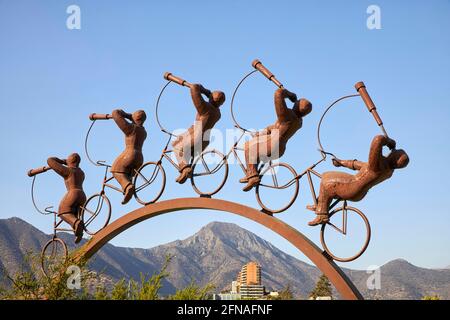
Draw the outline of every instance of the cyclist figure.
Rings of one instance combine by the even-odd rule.
[[[122,204],[128,203],[135,191],[134,187],[131,181],[135,171],[139,169],[143,163],[144,158],[143,157],[142,148],[147,135],[147,133],[143,125],[146,119],[146,113],[142,110],[138,110],[131,114],[127,113],[120,109],[112,111],[112,117],[118,126],[125,135],[125,149],[115,160],[111,168],[111,172],[122,188],[124,194],[124,198]]]
[[[311,205],[307,206],[308,209],[316,212],[317,217],[308,223],[311,227],[328,222],[328,209],[333,199],[338,199],[354,201],[359,201],[364,198],[370,188],[388,179],[392,176],[395,169],[400,169],[406,167],[409,162],[409,158],[405,151],[401,149],[395,149],[396,145],[395,141],[383,135],[378,135],[372,141],[370,149],[368,162],[363,162],[356,160],[345,160],[333,159],[333,164],[337,167],[345,167],[359,172],[355,175],[333,171],[324,173],[321,178],[320,189],[317,206]],[[382,151],[383,145],[388,147],[392,150],[387,157],[383,156]]]
[[[246,176],[238,181],[247,184],[242,191],[249,191],[255,186],[259,184],[260,180],[257,169],[259,163],[277,159],[284,154],[288,140],[302,127],[302,119],[312,111],[312,104],[306,99],[297,100],[297,96],[293,93],[283,88],[280,88],[275,91],[274,98],[275,109],[277,116],[277,121],[263,130],[257,133],[251,140],[246,142],[244,148],[247,169]],[[285,100],[287,98],[294,103],[291,109],[287,107]]]
[[[177,159],[180,174],[176,180],[177,183],[183,184],[192,173],[192,169],[189,163],[192,156],[203,151],[209,144],[209,139],[210,131],[221,117],[220,107],[225,101],[225,94],[221,91],[211,91],[205,88],[200,84],[192,84],[190,87],[191,97],[194,105],[197,111],[195,122],[189,129],[178,137],[172,144],[174,148],[174,152]],[[202,94],[208,97],[208,102],[203,98]]]
[[[85,174],[79,166],[81,160],[79,154],[74,153],[68,156],[67,160],[51,157],[47,159],[48,166],[63,178],[66,186],[67,192],[61,200],[58,211],[58,216],[72,227],[76,236],[75,243],[81,242],[84,228],[83,221],[79,219],[80,207],[86,202],[86,196],[83,190],[83,183],[85,178]]]

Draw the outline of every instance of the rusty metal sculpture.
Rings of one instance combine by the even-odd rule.
[[[203,151],[209,144],[209,139],[210,131],[221,118],[220,107],[225,101],[225,94],[221,91],[211,91],[198,84],[191,84],[184,80],[169,73],[164,74],[165,79],[189,88],[190,90],[193,103],[197,111],[195,122],[186,132],[178,136],[172,144],[178,163],[178,167],[180,174],[176,181],[182,185],[192,174],[191,159]],[[208,101],[205,101],[202,95],[208,96]]]
[[[194,160],[192,166],[193,172],[191,181],[195,191],[201,195],[210,197],[220,191],[226,182],[228,175],[228,157],[233,154],[244,174],[247,175],[249,169],[244,164],[237,152],[246,152],[245,148],[239,147],[239,143],[246,134],[256,135],[256,133],[244,128],[238,123],[234,114],[234,104],[236,95],[243,82],[251,75],[259,71],[281,89],[284,87],[281,83],[259,60],[254,60],[252,65],[255,69],[243,77],[233,92],[231,104],[231,112],[235,127],[241,130],[242,132],[229,151],[224,155],[216,150],[207,150]],[[288,164],[269,160],[256,167],[256,171],[258,175],[258,179],[255,190],[256,198],[264,213],[271,214],[282,212],[288,209],[294,202],[298,194],[299,187],[298,180],[291,183],[280,183],[279,176],[286,176],[294,178],[297,176],[296,171]],[[290,195],[290,200],[279,207],[274,208],[262,200],[261,190],[263,188],[275,190],[287,190]],[[198,186],[200,180],[215,175],[220,172],[220,183],[211,191],[206,191]],[[211,169],[207,164],[212,162],[214,165]],[[281,94],[287,93],[284,91],[277,91]],[[289,95],[294,98],[292,94]]]
[[[391,177],[395,169],[405,168],[409,162],[409,158],[404,150],[396,150],[396,142],[388,137],[382,121],[370,96],[369,95],[363,82],[358,82],[355,86],[367,107],[374,117],[384,134],[375,137],[372,142],[369,154],[369,158],[368,162],[363,162],[356,160],[340,160],[333,154],[333,164],[337,167],[345,167],[359,172],[355,175],[339,172],[325,172],[322,176],[318,200],[312,205],[306,207],[315,212],[318,216],[308,224],[313,226],[329,222],[329,207],[332,200],[337,199],[347,201],[359,201],[363,199],[369,190],[369,189],[378,184]],[[391,152],[387,157],[384,157],[382,151],[383,146],[388,146]],[[319,135],[319,144],[323,153],[323,151]]]
[[[220,117],[219,107],[225,101],[225,97],[223,93],[219,91],[212,92],[197,84],[192,84],[170,73],[166,72],[163,77],[168,81],[163,87],[160,92],[157,99],[155,108],[156,120],[162,132],[168,135],[168,139],[157,161],[148,162],[140,168],[141,175],[151,177],[145,181],[145,190],[141,191],[146,194],[147,203],[154,203],[159,200],[165,190],[166,180],[166,174],[163,165],[163,159],[166,159],[180,174],[176,182],[182,183],[188,178],[193,179],[192,173],[196,162],[194,157],[187,158],[185,154],[190,155],[198,142],[204,139],[203,133],[207,130],[211,129]],[[177,136],[165,128],[162,124],[159,117],[159,109],[161,98],[166,89],[171,83],[190,88],[193,102],[197,109],[198,113],[196,119],[201,122],[202,129],[199,136],[193,135],[194,127],[191,127],[186,133],[181,136]],[[207,137],[202,143],[201,151],[209,144]],[[169,149],[169,145],[174,137],[176,141],[173,143],[174,149]],[[172,152],[177,157],[178,165],[171,157]],[[209,98],[208,102],[201,97],[202,93]],[[223,155],[218,152],[218,156],[222,159]],[[193,183],[194,190],[198,191]],[[199,194],[202,196],[209,196],[204,194]]]
[[[113,119],[117,125],[125,135],[125,149],[116,159],[112,165],[110,171],[117,182],[121,185],[124,196],[122,204],[127,204],[135,192],[135,187],[132,182],[132,178],[136,171],[142,166],[144,159],[142,152],[142,148],[147,135],[147,133],[143,125],[146,119],[146,113],[142,110],[138,110],[131,114],[127,113],[120,109],[117,109],[112,112],[112,115],[96,114],[95,113],[90,115],[90,120],[102,120]]]
[[[280,138],[279,155],[283,154],[288,140],[301,126],[301,118],[311,111],[311,104],[306,100],[297,100],[296,95],[285,89],[281,82],[257,59],[251,64],[255,69],[243,77],[234,90],[231,102],[231,114],[235,127],[241,130],[241,134],[226,155],[214,149],[204,150],[210,141],[203,142],[205,131],[211,129],[220,118],[219,106],[225,102],[225,95],[220,91],[212,92],[197,84],[192,84],[168,72],[163,76],[168,81],[161,90],[156,103],[156,118],[161,131],[170,135],[158,161],[143,163],[142,146],[146,137],[146,132],[142,125],[145,120],[145,112],[139,111],[131,115],[117,109],[111,114],[90,114],[92,122],[85,139],[86,155],[91,163],[105,168],[101,191],[86,200],[81,186],[84,176],[78,167],[79,157],[72,155],[68,161],[53,158],[49,159],[49,166],[28,171],[32,179],[32,198],[35,208],[42,214],[54,214],[54,236],[42,250],[42,269],[48,276],[52,259],[67,259],[67,246],[57,235],[57,231],[70,231],[59,227],[63,220],[69,223],[76,234],[76,242],[81,239],[83,230],[94,237],[80,252],[79,257],[90,257],[108,241],[127,228],[141,221],[167,212],[194,208],[220,210],[238,214],[263,224],[287,239],[308,256],[329,278],[346,298],[361,298],[360,294],[344,274],[331,260],[346,262],[359,258],[366,250],[370,241],[371,231],[368,219],[359,209],[349,206],[347,201],[360,201],[371,187],[391,177],[395,169],[406,167],[410,159],[403,150],[395,150],[395,141],[389,138],[374,104],[362,82],[358,82],[355,86],[358,93],[339,98],[326,108],[317,126],[317,136],[321,158],[298,175],[289,164],[276,162],[269,158],[262,161],[260,153],[255,163],[249,160],[250,142],[246,143],[244,148],[238,146],[245,134],[251,134],[257,146],[262,135],[266,137],[262,143],[270,145],[269,151],[273,151],[271,132],[274,127],[283,131]],[[352,160],[341,160],[332,153],[324,150],[320,135],[321,126],[326,115],[332,107],[342,100],[360,96],[381,129],[384,135],[375,137],[372,144],[368,163]],[[237,122],[234,112],[235,97],[243,82],[258,71],[278,87],[274,97],[278,119],[275,124],[266,128],[262,134],[245,129]],[[193,102],[198,112],[196,120],[201,122],[200,135],[195,135],[195,125],[179,137],[165,129],[161,124],[158,113],[161,97],[171,82],[190,88]],[[288,209],[297,200],[300,179],[307,176],[313,203],[309,208],[319,214],[309,225],[321,225],[320,237],[324,253],[300,233],[272,216]],[[125,135],[126,149],[111,166],[102,161],[92,161],[88,151],[88,139],[95,122],[113,118]],[[246,176],[239,181],[249,184],[243,189],[247,191],[254,187],[257,200],[263,210],[259,211],[236,203],[210,198],[222,189],[228,178],[228,158],[232,153]],[[49,206],[41,211],[35,203],[34,192],[36,175],[46,171],[51,168],[65,178],[68,192],[56,213]],[[357,252],[347,256],[333,254],[325,235],[335,231],[344,236],[349,235],[348,221],[350,215],[363,223],[364,238]],[[164,192],[167,177],[161,161],[165,158],[181,173],[176,182],[184,183],[189,177],[193,188],[201,198],[175,199],[156,203]],[[124,194],[123,204],[127,203],[132,196],[145,207],[134,211],[108,225],[111,217],[111,204],[105,193],[106,186]],[[280,207],[274,208],[263,201],[261,193],[262,189],[287,190],[291,198]],[[314,168],[326,160],[329,155],[335,166],[341,166],[360,171],[355,176],[339,172],[318,173]],[[209,181],[212,177],[219,178],[219,183],[207,190],[199,185],[205,180]],[[320,178],[320,192],[317,198],[313,176]],[[386,158],[382,154],[382,146],[388,146],[392,151]],[[295,104],[291,111],[285,104],[286,97]],[[201,142],[199,154],[192,154],[192,149]],[[244,152],[246,156],[246,167],[237,152]],[[120,183],[121,189],[109,183],[114,178]],[[173,151],[168,148],[172,138],[176,138]],[[91,227],[94,220],[101,223],[99,228]],[[282,172],[288,176],[288,180],[280,178]],[[178,164],[171,158],[171,153],[175,154]],[[202,95],[208,97],[209,101],[203,100]]]
[[[146,136],[144,127],[135,126],[135,135],[131,134],[126,135],[126,149],[116,160],[112,166],[108,164],[103,160],[93,160],[89,151],[89,140],[93,127],[97,120],[104,120],[113,119],[114,115],[93,113],[88,117],[92,122],[87,132],[85,139],[85,152],[88,159],[93,165],[104,167],[105,171],[100,191],[89,198],[86,204],[87,208],[98,216],[104,216],[104,225],[89,234],[96,232],[108,224],[111,214],[111,203],[106,194],[106,188],[114,190],[123,194],[125,185],[125,190],[132,190],[132,194],[138,203],[145,205],[152,203],[157,200],[147,198],[146,190],[149,186],[154,185],[158,177],[157,175],[147,172],[156,164],[153,162],[148,162],[141,164],[143,160],[141,148]],[[140,121],[143,123],[143,112],[139,111],[131,115],[127,114],[128,119],[135,115],[137,119],[141,115]],[[121,189],[110,183],[115,178],[121,183]],[[121,168],[125,168],[127,172],[121,172]],[[110,171],[112,176],[107,176]],[[117,111],[119,117],[121,112]],[[113,172],[115,168],[118,172]],[[130,196],[125,194],[127,198]]]
[[[28,171],[28,176],[33,178],[31,193],[33,205],[38,212],[42,214],[54,214],[53,238],[44,245],[41,255],[41,267],[44,274],[50,276],[55,266],[67,258],[67,247],[64,241],[57,236],[57,232],[66,231],[75,233],[75,244],[81,241],[85,224],[82,218],[83,205],[87,199],[83,190],[84,173],[79,166],[80,161],[80,157],[77,153],[73,153],[66,159],[61,159],[54,157],[49,158],[47,162],[49,165]],[[49,170],[53,170],[64,179],[67,192],[62,199],[57,212],[52,210],[52,206],[47,206],[43,211],[37,206],[34,193],[36,176]],[[71,226],[71,229],[61,228],[62,222],[65,222]]]
[[[283,87],[283,86],[274,76],[259,60],[255,60],[252,65],[278,86],[274,96],[274,101],[277,118],[275,123],[256,133],[251,140],[246,142],[244,148],[247,169],[246,174],[239,182],[248,184],[242,189],[247,192],[260,183],[261,179],[258,170],[259,164],[265,162],[276,160],[284,154],[288,140],[301,128],[303,118],[312,111],[312,104],[304,98],[297,100],[297,96]],[[288,108],[284,99],[288,99],[294,104],[292,109]]]

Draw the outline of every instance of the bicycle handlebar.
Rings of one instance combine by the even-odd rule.
[[[96,120],[105,120],[112,119],[112,116],[109,114],[99,114],[93,113],[89,115],[89,119],[93,121]]]
[[[283,88],[283,86],[281,82],[277,79],[276,78],[274,74],[262,64],[262,62],[257,59],[256,59],[252,62],[252,66],[263,74],[266,78],[274,83],[277,87],[282,88]]]
[[[376,109],[376,107],[370,96],[367,91],[366,88],[365,84],[361,81],[355,84],[355,88],[360,95],[364,102],[368,110],[373,116],[378,125],[379,126],[380,126],[384,134],[387,136],[387,134],[384,128],[383,123],[383,122]]]
[[[29,177],[33,177],[34,176],[45,172],[51,169],[51,168],[47,166],[42,166],[44,167],[41,167],[29,170],[27,173]]]
[[[171,81],[185,87],[191,88],[191,83],[190,83],[183,79],[179,77],[175,76],[171,73],[170,72],[166,72],[164,75],[164,79]]]

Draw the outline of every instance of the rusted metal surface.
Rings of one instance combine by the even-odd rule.
[[[283,237],[297,248],[309,258],[330,280],[344,299],[354,300],[363,298],[357,289],[350,280],[338,266],[319,248],[311,241],[300,232],[278,219],[254,209],[240,204],[224,200],[204,198],[181,198],[158,202],[133,211],[116,220],[103,229],[90,239],[77,253],[76,259],[87,259],[91,257],[113,238],[136,224],[148,219],[167,213],[176,211],[198,209],[202,209],[223,211],[239,215],[254,221],[268,228]]]
[[[358,172],[354,175],[343,172],[331,171],[323,173],[321,178],[319,194],[317,204],[310,208],[314,210],[318,217],[308,224],[312,226],[328,222],[329,211],[330,205],[333,199],[347,200],[356,202],[362,200],[370,189],[376,185],[392,177],[395,170],[406,167],[409,162],[408,156],[404,150],[395,150],[396,142],[386,136],[378,135],[372,141],[367,162],[360,161],[355,159],[351,160],[341,160],[333,157],[333,164],[337,167],[344,167]],[[383,146],[388,146],[391,150],[389,155],[383,156]]]
[[[377,123],[379,125],[385,136],[388,136],[386,131],[383,125],[383,122],[376,109],[376,107],[370,96],[367,91],[365,84],[361,81],[355,84],[355,88],[360,95],[366,106],[368,110],[373,116]]]

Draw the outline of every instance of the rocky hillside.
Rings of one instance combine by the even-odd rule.
[[[256,261],[262,265],[262,279],[268,290],[280,290],[289,284],[297,296],[305,298],[313,287],[320,273],[317,268],[288,255],[254,234],[234,224],[214,222],[207,225],[190,237],[148,249],[123,248],[108,244],[99,252],[91,262],[91,267],[115,280],[122,278],[138,278],[140,272],[152,273],[160,269],[167,253],[174,256],[169,268],[171,276],[164,285],[163,293],[171,293],[177,288],[184,287],[193,279],[201,284],[214,283],[218,291],[228,288],[242,266],[249,261]],[[450,299],[450,269],[435,270],[420,268],[413,265],[404,260],[399,259],[390,262],[381,267],[381,290],[367,290],[366,282],[368,275],[365,271],[345,270],[366,298],[379,299],[420,299],[423,295],[437,294],[446,299]],[[50,237],[19,218],[0,219],[0,266],[12,272],[19,270],[23,266],[27,251],[40,252],[43,245]],[[60,235],[72,249],[73,236],[66,234]]]

